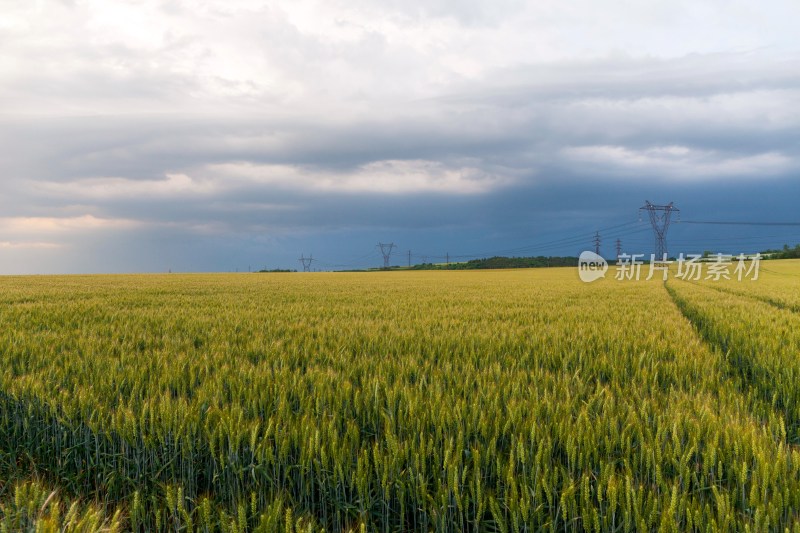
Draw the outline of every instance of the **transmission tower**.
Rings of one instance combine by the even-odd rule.
[[[600,255],[600,251],[601,237],[598,230],[595,235],[593,241],[595,249],[595,254]]]
[[[379,247],[383,256],[384,262],[384,269],[388,269],[390,266],[390,258],[392,249],[396,247],[394,243],[378,243],[378,247]]]
[[[311,270],[311,265],[314,260],[311,255],[307,258],[306,259],[302,253],[300,258],[297,260],[302,263],[303,268],[303,272],[310,272]]]
[[[620,256],[622,251],[622,244],[620,239],[618,238],[616,241],[616,256],[618,260]]]
[[[679,209],[675,208],[672,202],[667,205],[655,205],[648,201],[646,201],[645,205],[640,208],[640,215],[642,210],[646,210],[648,212],[651,224],[654,232],[655,242],[655,256],[657,260],[661,260],[668,255],[666,236],[670,223],[672,213],[679,213]]]

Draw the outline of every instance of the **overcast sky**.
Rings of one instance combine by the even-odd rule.
[[[207,1],[0,0],[0,273],[216,271],[298,267],[297,257],[313,253],[316,268],[378,265],[377,241],[397,243],[395,264],[445,255],[574,255],[590,247],[593,231],[601,229],[606,256],[620,237],[627,252],[651,253],[653,240],[645,223],[639,224],[637,209],[647,200],[678,205],[683,221],[799,221],[800,189],[800,3],[795,0],[604,1],[444,0]],[[680,225],[670,228],[670,253],[711,249],[736,253],[800,242],[800,227]]]

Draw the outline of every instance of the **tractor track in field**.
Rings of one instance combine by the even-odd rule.
[[[724,354],[727,350],[727,346],[719,342],[707,334],[705,326],[705,318],[697,311],[683,298],[665,281],[664,287],[673,303],[684,318],[688,320],[699,337],[711,348],[715,350],[719,350]]]
[[[709,332],[713,321],[703,316],[701,311],[693,307],[691,303],[681,296],[665,280],[664,287],[679,312],[689,321],[699,338],[715,353],[721,358],[723,367],[723,375],[730,379],[730,384],[739,393],[748,397],[751,404],[748,408],[749,414],[755,420],[765,423],[764,414],[775,412],[772,405],[761,397],[764,390],[748,378],[748,369],[732,362],[730,346]],[[787,442],[787,444],[800,447],[800,443]],[[732,360],[742,360],[742,358],[734,356]],[[694,285],[702,287],[699,283]]]
[[[784,310],[796,313],[800,313],[800,304],[791,304],[765,296],[733,290],[725,287],[712,285],[706,285],[690,280],[682,280],[685,282],[700,287],[708,288],[724,294],[746,298],[767,304],[778,309]]]

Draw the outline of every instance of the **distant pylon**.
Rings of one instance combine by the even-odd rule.
[[[301,262],[301,263],[303,267],[303,271],[306,272],[310,272],[311,270],[311,265],[314,260],[312,256],[311,255],[307,258],[306,259],[302,253],[300,258],[297,260]]]
[[[410,269],[411,265],[411,250],[408,250],[407,254],[408,256],[408,266]]]
[[[639,209],[648,211],[651,224],[653,228],[655,245],[654,253],[657,260],[663,260],[664,257],[668,257],[668,251],[666,237],[669,226],[672,213],[679,213],[679,209],[675,208],[672,202],[666,205],[656,205],[646,200],[645,205]]]
[[[384,262],[384,269],[388,269],[390,266],[390,258],[392,249],[396,247],[394,243],[378,243],[378,247],[379,247],[383,256]]]
[[[595,254],[600,255],[600,251],[601,237],[598,230],[595,235],[593,241],[595,249]]]
[[[622,244],[620,239],[618,238],[616,241],[616,254],[617,260],[620,256],[622,251]]]

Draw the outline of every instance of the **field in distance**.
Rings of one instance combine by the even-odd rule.
[[[615,281],[612,269],[603,280],[582,284],[575,267],[500,271],[0,277],[0,531],[60,531],[374,531],[800,531],[800,261],[763,261],[759,280]]]

